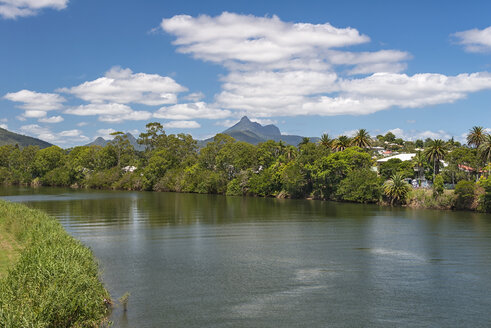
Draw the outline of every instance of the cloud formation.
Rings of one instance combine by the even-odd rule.
[[[90,104],[77,106],[77,107],[70,108],[64,111],[65,113],[80,116],[92,116],[97,115],[99,121],[117,123],[127,120],[147,120],[153,115],[147,111],[135,111],[127,105],[116,103],[92,103]]]
[[[230,72],[222,77],[222,91],[216,95],[216,104],[207,106],[229,109],[234,115],[238,113],[259,117],[309,115],[365,115],[394,107],[413,108],[453,102],[466,97],[470,93],[491,88],[490,74],[486,72],[450,76],[426,73],[410,75],[403,74],[411,55],[405,51],[386,49],[357,52],[345,49],[351,46],[368,43],[370,38],[351,27],[337,28],[329,24],[291,23],[280,20],[277,16],[267,17],[234,14],[225,12],[216,17],[179,15],[161,21],[161,29],[174,36],[178,52],[189,54],[195,58],[220,64]],[[468,31],[457,34],[475,43],[486,44],[490,30]]]
[[[188,129],[192,129],[201,127],[201,125],[195,121],[188,121],[182,120],[184,121],[172,121],[165,123],[164,123],[161,125],[165,128],[171,128]]]
[[[56,91],[72,94],[85,101],[93,103],[99,103],[112,102],[122,104],[133,103],[154,106],[168,104],[173,104],[177,102],[177,94],[181,92],[187,91],[187,89],[175,82],[172,78],[156,74],[134,73],[128,68],[124,69],[120,67],[113,67],[102,77],[92,81],[88,81],[74,87],[68,88],[62,88]]]
[[[226,61],[234,61],[264,63],[268,63],[291,59],[295,57],[309,57],[318,52],[322,52],[326,49],[366,43],[370,40],[367,36],[361,34],[354,28],[336,28],[329,24],[291,23],[281,21],[277,16],[267,17],[261,17],[224,12],[220,16],[212,17],[205,15],[194,17],[186,15],[178,15],[161,21],[161,28],[168,33],[175,35],[178,39],[173,43],[178,46],[178,51],[182,53],[191,54],[196,58],[219,63]]]
[[[15,19],[19,17],[24,17],[36,15],[43,9],[48,8],[59,10],[65,9],[69,0],[0,0],[0,16],[6,19]]]
[[[66,130],[59,132],[54,132],[50,129],[36,124],[30,124],[28,125],[24,125],[20,127],[21,132],[35,137],[48,142],[61,145],[68,144],[75,144],[89,141],[89,138],[83,134],[83,132],[77,129],[70,130]]]
[[[232,114],[230,111],[212,107],[210,105],[203,102],[198,102],[192,103],[179,104],[168,107],[163,107],[156,111],[153,115],[153,117],[163,119],[180,120],[199,119],[197,118],[208,119],[219,119],[228,117]]]
[[[457,40],[458,43],[464,46],[465,50],[469,52],[491,52],[491,26],[481,30],[479,29],[472,29],[455,33],[453,35]]]
[[[59,123],[64,121],[64,118],[61,116],[51,116],[53,117],[48,117],[40,118],[38,121],[42,123]]]
[[[41,93],[24,89],[17,92],[11,93],[7,93],[3,98],[12,101],[22,103],[18,107],[22,109],[28,110],[32,110],[45,111],[54,110],[62,108],[62,103],[67,100],[58,94],[50,93]]]

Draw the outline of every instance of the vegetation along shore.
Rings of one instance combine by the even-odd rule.
[[[99,280],[98,266],[91,251],[67,233],[57,220],[38,210],[30,209],[24,205],[0,201],[0,254],[7,254],[0,261],[0,326],[12,328],[23,327],[92,327],[105,325],[108,312],[109,295]]]
[[[39,186],[70,186],[76,188],[107,188],[129,190],[144,190],[245,195],[269,197],[310,198],[315,199],[410,206],[424,208],[479,210],[489,213],[491,206],[491,183],[489,175],[491,158],[491,136],[482,126],[470,128],[465,145],[453,140],[430,139],[410,141],[397,138],[391,133],[371,137],[365,129],[359,129],[353,137],[342,136],[332,139],[325,133],[316,143],[305,137],[297,146],[271,140],[255,145],[237,140],[226,134],[218,134],[209,142],[199,147],[197,141],[185,134],[167,135],[160,123],[148,123],[146,132],[139,135],[138,143],[143,151],[137,151],[122,132],[113,133],[114,139],[104,146],[82,146],[66,149],[53,146],[43,149],[33,146],[21,148],[13,145],[0,146],[0,183]]]

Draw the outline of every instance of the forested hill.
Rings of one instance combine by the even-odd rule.
[[[34,146],[38,146],[42,149],[52,146],[52,144],[42,140],[35,138],[15,133],[2,128],[0,128],[0,146],[7,145],[19,145],[19,147]]]
[[[255,145],[268,140],[273,140],[277,142],[281,141],[296,146],[302,141],[304,137],[296,135],[282,135],[278,127],[272,124],[264,126],[256,122],[253,122],[245,115],[238,123],[222,132],[223,133],[231,136],[238,141],[244,141]],[[202,145],[214,140],[212,138],[201,141]],[[318,138],[314,137],[309,139],[314,142],[318,141]]]

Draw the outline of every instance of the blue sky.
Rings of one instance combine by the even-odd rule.
[[[216,134],[246,115],[261,123],[274,123],[285,133],[311,136],[349,134],[358,128],[366,128],[374,135],[391,130],[404,138],[462,138],[473,125],[490,127],[491,81],[491,3],[487,1],[458,2],[440,1],[413,1],[405,3],[392,1],[184,1],[0,0],[0,125],[13,131],[37,137],[64,147],[84,144],[99,136],[106,136],[112,131],[129,131],[138,136],[149,122],[160,121],[169,133],[189,133],[199,140]]]

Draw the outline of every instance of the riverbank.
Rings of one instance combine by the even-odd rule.
[[[99,279],[98,265],[91,251],[67,233],[57,220],[38,210],[33,210],[23,205],[0,201],[0,248],[2,252],[0,274],[3,273],[0,279],[0,327],[95,327],[104,322],[108,312],[106,303],[110,296]]]

